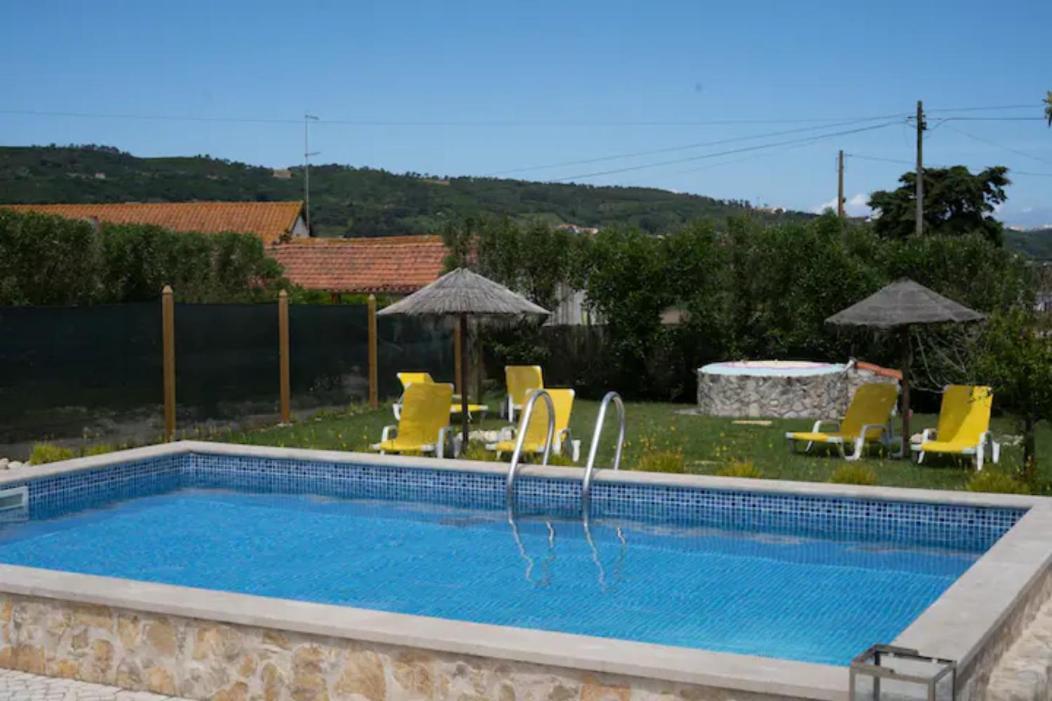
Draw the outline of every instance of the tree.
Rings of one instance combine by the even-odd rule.
[[[1047,94],[1045,101],[1046,104],[1045,109],[1045,115],[1047,119],[1049,127],[1052,127],[1052,89]]]
[[[924,233],[953,236],[971,233],[979,233],[999,246],[1003,238],[1003,225],[991,216],[1007,198],[1004,188],[1010,184],[1005,167],[999,166],[988,168],[973,175],[965,166],[954,166],[947,168],[924,169]],[[874,226],[876,233],[884,238],[905,239],[913,233],[915,228],[915,172],[907,172],[900,177],[901,186],[893,191],[877,191],[871,195],[869,206],[878,213]]]
[[[1018,417],[1023,435],[1024,458],[1021,477],[1033,487],[1037,476],[1035,428],[1039,420],[1052,417],[1052,338],[1036,313],[1030,308],[1021,306],[1010,310],[991,315],[980,341],[980,348],[976,365],[976,375],[984,383],[993,386],[996,401]]]
[[[621,375],[619,386],[628,387],[639,394],[651,380],[648,374],[648,359],[663,339],[662,312],[677,300],[677,292],[668,276],[669,247],[665,239],[649,236],[636,229],[624,230],[604,230],[597,235],[593,242],[587,288],[587,297],[606,321],[613,358],[609,359],[616,364]]]

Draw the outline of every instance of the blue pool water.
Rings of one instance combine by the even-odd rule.
[[[890,642],[979,557],[987,545],[916,545],[896,539],[831,537],[714,526],[606,516],[593,520],[587,535],[580,518],[531,514],[511,521],[502,509],[357,497],[282,493],[278,490],[210,489],[181,485],[169,490],[70,510],[46,509],[29,521],[0,527],[0,562],[21,565],[437,617],[841,665],[874,642]]]

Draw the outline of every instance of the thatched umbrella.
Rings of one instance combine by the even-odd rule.
[[[465,268],[457,268],[409,296],[379,311],[378,315],[458,316],[461,338],[461,361],[462,373],[466,378],[467,358],[467,319],[469,315],[479,317],[500,317],[547,316],[550,312],[500,284]],[[467,447],[469,430],[468,421],[468,394],[465,381],[461,391],[463,445]]]
[[[904,455],[909,447],[910,432],[909,425],[909,385],[907,375],[911,361],[909,330],[913,325],[983,321],[984,315],[945,297],[907,278],[901,278],[859,302],[829,317],[826,322],[834,325],[867,327],[887,331],[897,329],[902,333],[902,437]]]

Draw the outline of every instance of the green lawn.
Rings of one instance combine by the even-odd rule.
[[[790,454],[783,436],[787,430],[810,429],[810,420],[774,420],[771,426],[736,425],[731,420],[683,414],[689,405],[650,403],[630,403],[626,405],[627,435],[622,468],[634,469],[643,453],[670,450],[683,452],[686,472],[711,475],[732,461],[751,462],[765,478],[827,482],[834,470],[845,463],[836,453],[814,455]],[[377,442],[383,425],[394,423],[389,404],[377,411],[354,406],[346,412],[321,415],[293,425],[218,436],[219,440],[251,444],[356,451],[368,450],[369,443]],[[871,454],[859,462],[872,468],[880,485],[962,490],[973,472],[968,463],[936,458],[921,467],[907,460],[898,460]],[[571,427],[575,438],[582,440],[582,464],[586,456],[599,403],[579,400],[575,403]],[[616,431],[611,411],[600,452],[599,465],[610,464]],[[1020,448],[1005,445],[1002,451],[1001,469],[1016,469],[1021,461]],[[1052,447],[1052,430],[1042,424],[1038,437],[1038,455],[1047,457]],[[995,419],[993,429],[999,440],[1011,435],[1015,425],[1008,419]],[[1040,463],[1041,483],[1052,480],[1052,460],[1045,458]],[[916,415],[913,431],[935,424],[935,415]],[[490,417],[483,426],[494,429],[505,423]]]

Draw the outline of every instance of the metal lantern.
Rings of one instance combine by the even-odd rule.
[[[855,657],[850,666],[850,698],[854,701],[900,700],[953,701],[955,695],[956,661],[921,655],[917,650],[877,644]]]

